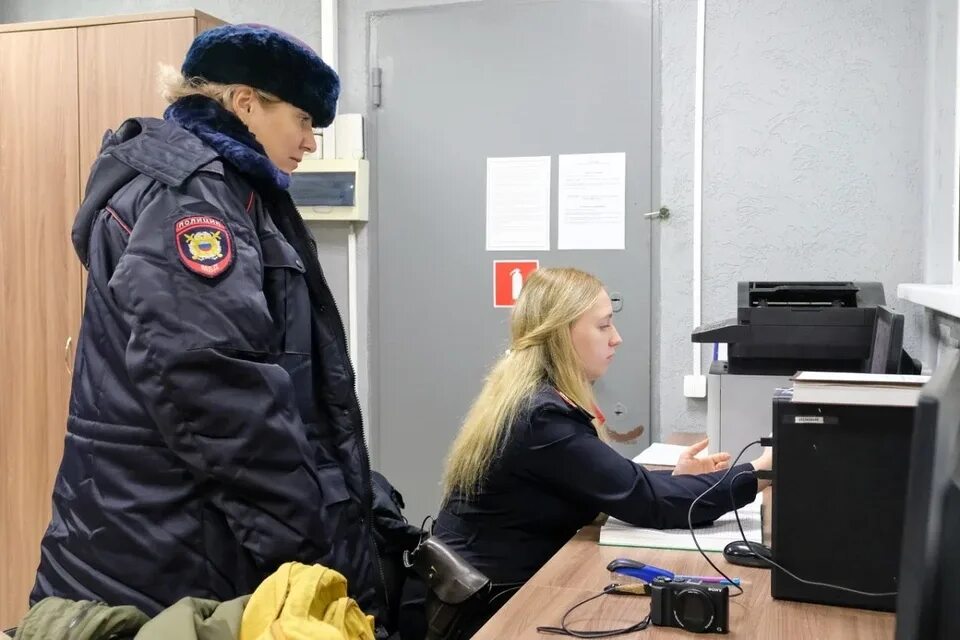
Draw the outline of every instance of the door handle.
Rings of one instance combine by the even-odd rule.
[[[667,207],[661,207],[659,210],[643,214],[646,219],[665,219],[669,218],[670,212]]]

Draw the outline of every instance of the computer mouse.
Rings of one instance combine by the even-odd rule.
[[[724,559],[728,562],[736,565],[768,569],[772,566],[763,559],[772,559],[772,552],[768,547],[762,544],[755,542],[748,543],[743,540],[737,540],[726,545],[723,552]]]

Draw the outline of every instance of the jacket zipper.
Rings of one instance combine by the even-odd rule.
[[[374,489],[372,479],[370,456],[363,432],[363,417],[360,408],[356,385],[356,374],[348,354],[346,344],[346,336],[339,310],[335,301],[329,291],[329,287],[321,270],[321,279],[330,297],[330,301],[337,316],[337,325],[340,331],[343,348],[342,354],[346,361],[353,380],[353,399],[359,419],[358,426],[354,430],[354,434],[360,443],[365,462],[365,479],[370,492],[369,497],[364,506],[366,511],[370,529],[369,536],[375,551],[375,558],[383,592],[384,601],[387,608],[388,615],[390,607],[390,600],[382,565],[380,551],[373,531],[374,523],[372,508],[372,504]]]
[[[365,464],[363,471],[369,494],[363,505],[366,516],[366,523],[361,516],[361,524],[369,524],[369,538],[374,550],[374,559],[380,579],[381,590],[386,608],[385,615],[389,614],[390,600],[379,549],[373,530],[374,522],[372,507],[374,489],[372,481],[370,455],[363,434],[363,417],[360,408],[356,385],[356,374],[349,356],[346,335],[339,309],[328,285],[317,255],[317,246],[299,213],[295,212],[291,214],[285,212],[278,215],[287,215],[300,234],[305,239],[312,254],[312,259],[316,260],[319,274],[324,289],[321,293],[325,296],[336,313],[336,326],[339,330],[341,352],[353,381],[353,400],[360,422],[354,429],[354,436],[359,440]],[[288,205],[295,210],[292,198],[288,197]],[[324,305],[321,301],[319,310],[324,311]],[[308,257],[300,256],[305,261]]]
[[[369,537],[375,552],[375,560],[381,584],[384,601],[386,608],[385,615],[389,615],[390,605],[390,598],[383,569],[381,556],[374,532],[374,520],[372,510],[372,505],[374,490],[372,479],[369,451],[363,433],[363,416],[360,408],[356,385],[356,373],[349,356],[346,335],[341,316],[335,299],[330,290],[321,266],[319,270],[322,283],[330,304],[335,311],[336,325],[339,330],[340,338],[341,354],[345,360],[353,381],[353,399],[359,420],[354,429],[354,435],[360,443],[365,463],[364,475],[369,492],[369,498],[364,505],[369,526]],[[302,230],[305,234],[309,245],[316,257],[316,244],[310,236],[303,221],[297,216]]]

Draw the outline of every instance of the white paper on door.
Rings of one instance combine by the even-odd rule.
[[[486,251],[546,251],[550,249],[550,190],[551,156],[534,157],[487,158],[486,205]]]
[[[568,154],[559,156],[558,211],[559,215],[558,238],[558,248],[562,250],[588,249],[597,250],[625,250],[625,153],[602,153],[598,154]]]

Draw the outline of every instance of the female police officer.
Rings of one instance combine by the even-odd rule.
[[[312,128],[328,126],[335,115],[339,78],[308,46],[281,32],[260,25],[228,25],[204,32],[191,44],[179,76],[167,84],[170,105],[162,119],[132,119],[106,137],[73,228],[73,243],[89,274],[63,458],[54,489],[52,521],[44,537],[33,601],[49,595],[135,605],[151,615],[185,595],[224,599],[250,592],[283,561],[319,562],[343,572],[360,607],[381,619],[387,603],[372,528],[370,470],[341,320],[316,258],[315,246],[286,192],[290,172],[315,145]]]
[[[444,477],[445,502],[433,532],[489,578],[493,584],[486,609],[465,624],[459,637],[468,638],[509,596],[510,592],[530,578],[580,528],[603,512],[636,525],[660,528],[687,527],[687,513],[692,500],[718,480],[729,464],[729,454],[716,454],[698,460],[693,455],[707,444],[702,442],[686,451],[674,472],[648,472],[608,446],[599,438],[592,384],[604,374],[622,340],[613,324],[611,300],[598,279],[575,269],[544,269],[534,272],[524,287],[511,316],[511,349],[495,365],[467,415],[449,454]],[[752,471],[772,466],[769,451],[753,462],[734,468],[729,479],[741,471],[751,471],[732,487],[737,507],[753,501],[759,485]],[[728,480],[698,503],[693,515],[696,523],[710,522],[731,509]]]

